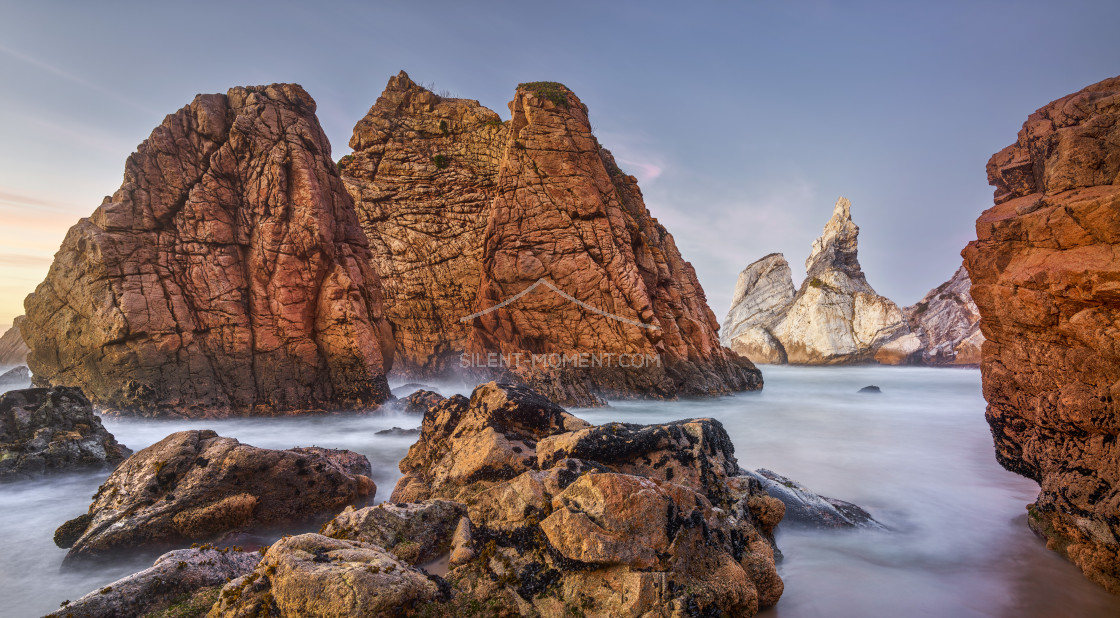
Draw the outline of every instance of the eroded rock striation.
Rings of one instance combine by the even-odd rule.
[[[718,420],[697,419],[647,426],[616,423],[593,427],[523,387],[493,383],[479,386],[470,398],[454,396],[427,412],[420,438],[400,465],[405,474],[393,492],[392,502],[431,500],[416,506],[398,504],[376,516],[392,523],[395,510],[431,510],[444,499],[465,505],[465,514],[453,528],[447,517],[432,516],[413,523],[415,536],[449,548],[448,590],[432,603],[444,613],[456,614],[482,602],[501,615],[560,615],[573,606],[588,615],[668,616],[689,613],[701,615],[750,615],[777,602],[784,587],[774,567],[773,531],[785,512],[781,501],[768,496],[755,478],[740,475],[731,442]],[[339,516],[349,523],[324,532],[365,541],[354,519],[373,516],[369,509]],[[383,523],[371,527],[383,537]]]
[[[70,548],[66,562],[102,555],[118,550],[141,547],[149,548],[214,539],[223,533],[257,527],[298,524],[335,513],[348,505],[365,503],[376,492],[366,457],[349,451],[314,448],[271,450],[240,444],[236,439],[221,437],[209,429],[176,432],[137,453],[121,464],[98,490],[87,513],[63,525],[56,534],[56,544]]]
[[[916,304],[903,309],[911,332],[880,347],[875,353],[875,361],[886,364],[960,365],[979,366],[984,337],[979,328],[980,313],[971,296],[971,282],[963,265],[951,279],[931,290]]]
[[[995,188],[995,204],[976,221],[977,238],[963,250],[984,337],[981,365],[989,421],[998,459],[1005,468],[1038,481],[1042,488],[1036,502],[1029,507],[1029,525],[1048,538],[1048,546],[1070,558],[1089,578],[1120,594],[1120,351],[1116,346],[1120,336],[1120,167],[1120,77],[1114,77],[1052,102],[1029,116],[1015,143],[995,154],[988,163],[988,180]]]
[[[196,417],[325,409],[376,404],[390,396],[384,375],[391,365],[392,335],[382,313],[379,281],[371,266],[368,245],[315,115],[315,102],[298,84],[230,89],[227,94],[198,95],[191,104],[168,116],[127,160],[122,188],[68,232],[44,282],[26,300],[21,332],[30,349],[28,363],[38,383],[80,386],[95,404],[112,410]]]
[[[27,346],[20,332],[20,324],[26,317],[20,316],[14,320],[14,324],[0,337],[0,368],[26,365],[29,348]]]
[[[831,218],[814,244],[806,263],[807,277],[795,294],[788,264],[780,254],[772,254],[751,265],[741,273],[721,338],[724,345],[756,362],[787,362],[795,364],[833,364],[869,361],[880,346],[909,332],[903,313],[895,303],[877,294],[867,282],[858,261],[858,228],[851,218],[849,201],[841,196],[836,204]]]
[[[546,81],[520,85],[510,105],[512,119],[504,124],[495,113],[470,100],[444,98],[416,85],[403,73],[391,79],[383,95],[356,128],[351,143],[356,152],[340,164],[373,250],[373,264],[385,280],[386,312],[399,344],[399,372],[418,377],[461,370],[465,352],[469,371],[523,382],[559,403],[594,404],[604,397],[707,395],[761,387],[761,376],[752,364],[718,345],[716,324],[691,265],[682,259],[671,236],[647,211],[635,178],[624,174],[592,134],[585,106],[564,86]],[[532,354],[576,357],[576,363],[532,362]],[[505,355],[497,367],[473,361],[490,353]],[[578,360],[579,353],[597,354],[598,367]]]
[[[133,453],[116,441],[112,434],[107,431],[80,390],[68,387],[55,387],[50,389],[40,388],[9,391],[0,395],[0,480],[26,479],[50,472],[59,472],[85,468],[114,467]]]

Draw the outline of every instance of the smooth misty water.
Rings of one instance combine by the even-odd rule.
[[[785,558],[778,567],[787,587],[779,606],[765,613],[769,618],[811,616],[969,616],[1032,617],[1120,615],[1120,601],[1084,579],[1077,570],[1047,549],[1026,527],[1024,506],[1035,498],[1037,485],[1001,469],[994,459],[976,370],[867,367],[823,368],[765,367],[766,387],[762,392],[704,401],[615,403],[611,408],[576,411],[592,423],[618,420],[645,423],[701,416],[720,418],[733,439],[741,466],[771,468],[821,493],[859,503],[894,530],[890,532],[819,532],[779,531],[778,542]],[[0,485],[0,546],[8,548],[0,564],[0,615],[33,616],[151,564],[151,555],[91,571],[59,572],[63,552],[50,541],[55,526],[85,511],[104,474],[74,474],[42,481]],[[374,436],[380,428],[418,426],[419,417],[373,415],[187,422],[106,419],[106,425],[120,441],[137,450],[176,430],[207,427],[253,445],[275,448],[314,445],[355,450],[370,457],[379,498],[386,498],[399,475],[396,465],[414,438]],[[881,395],[856,394],[857,389],[872,383],[884,388]]]

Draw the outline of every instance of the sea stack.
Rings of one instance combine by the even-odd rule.
[[[761,375],[752,363],[719,346],[718,327],[691,265],[683,260],[670,234],[648,213],[635,178],[625,174],[592,134],[586,106],[564,85],[545,81],[519,85],[510,107],[512,118],[508,123],[474,101],[441,97],[419,86],[403,73],[391,79],[381,98],[354,130],[354,154],[342,159],[341,168],[373,250],[373,267],[386,278],[386,312],[399,346],[400,373],[415,379],[445,376],[461,370],[526,383],[558,402],[585,406],[609,398],[709,395],[761,388]]]
[[[995,154],[987,164],[988,180],[995,188],[995,204],[976,221],[977,238],[963,250],[984,337],[981,364],[987,412],[999,462],[1007,469],[1037,481],[1042,487],[1037,501],[1028,507],[1030,526],[1048,539],[1048,546],[1068,557],[1092,580],[1120,595],[1120,403],[1120,357],[1118,351],[1120,304],[1120,77],[1114,77],[1052,102],[1029,116],[1015,143]]]
[[[858,228],[852,220],[849,200],[840,196],[822,234],[814,243],[806,264],[807,276],[795,294],[788,264],[780,254],[771,254],[741,272],[721,337],[725,345],[755,362],[786,362],[794,364],[836,364],[869,361],[878,347],[908,332],[903,313],[895,303],[877,294],[867,281],[858,261]]]
[[[978,366],[984,337],[979,328],[980,313],[971,296],[971,282],[965,269],[962,265],[950,279],[927,293],[918,303],[902,309],[911,332],[880,347],[875,353],[874,359],[881,364],[919,364],[933,366]]]
[[[25,301],[27,316],[20,329],[31,350],[27,360],[38,384],[79,386],[96,405],[114,411],[194,417],[279,413],[375,405],[389,396],[385,375],[392,363],[392,334],[382,314],[380,283],[371,266],[368,245],[315,114],[315,101],[297,84],[230,89],[226,94],[198,95],[191,104],[170,115],[126,161],[123,186],[91,215],[70,229],[44,281]]]

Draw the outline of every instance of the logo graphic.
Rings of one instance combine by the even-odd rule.
[[[542,285],[569,301],[586,310],[623,323],[651,330],[661,330],[659,326],[651,324],[647,324],[613,314],[588,304],[566,293],[546,278],[541,278],[520,292],[486,309],[461,318],[460,322],[467,322],[475,318],[490,313],[508,305],[526,295]]]

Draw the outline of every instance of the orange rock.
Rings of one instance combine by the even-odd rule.
[[[994,155],[988,163],[988,180],[995,188],[995,204],[976,221],[977,238],[962,251],[972,282],[972,295],[980,312],[984,338],[981,361],[988,420],[994,437],[997,457],[1006,468],[1040,482],[1040,497],[1030,508],[1030,524],[1093,580],[1120,595],[1120,445],[1120,286],[1120,77],[1108,79],[1051,103],[1030,115],[1014,144]]]

